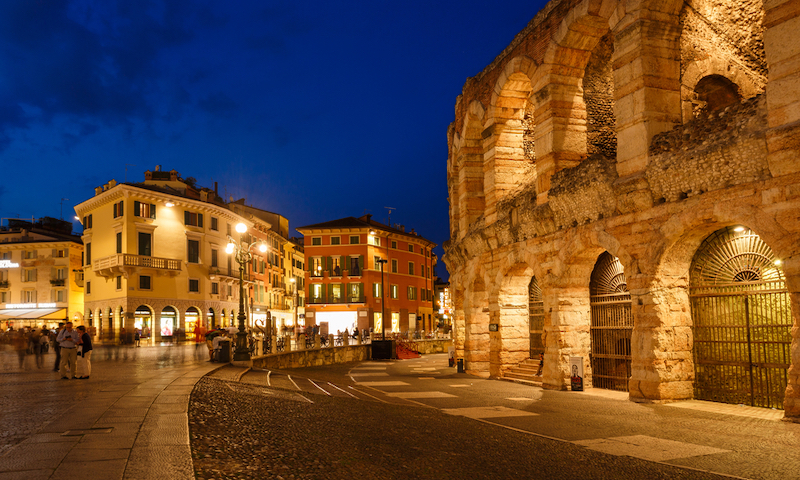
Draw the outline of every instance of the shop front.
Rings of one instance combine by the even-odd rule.
[[[55,303],[27,303],[25,304],[5,304],[4,308],[0,309],[0,330],[5,331],[10,329],[19,330],[26,327],[35,328],[40,328],[44,326],[49,329],[53,329],[57,328],[58,323],[67,321],[67,312],[65,308],[58,308]]]

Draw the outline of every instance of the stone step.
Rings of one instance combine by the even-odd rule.
[[[538,387],[542,387],[542,380],[530,380],[515,378],[503,377],[499,377],[499,380],[511,382],[519,384]],[[540,378],[539,376],[534,378]]]
[[[510,378],[520,379],[522,380],[537,381],[541,382],[541,377],[534,374],[516,372],[512,370],[505,373],[503,377]]]
[[[521,364],[519,365],[511,368],[510,371],[529,372],[531,372],[535,374],[538,370],[539,366],[537,365],[525,365]]]

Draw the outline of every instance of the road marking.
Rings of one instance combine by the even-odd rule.
[[[360,390],[356,389],[352,386],[348,386],[348,388],[352,389],[363,395],[367,396],[376,400],[383,403],[390,404],[387,401],[369,394]]]
[[[435,377],[418,377],[419,380],[435,380]]]
[[[351,369],[354,370],[386,370],[388,366],[358,366]]]
[[[398,386],[408,386],[409,384],[405,382],[399,381],[388,381],[384,382],[378,381],[373,382],[357,382],[358,384],[371,387],[375,387]]]
[[[334,384],[330,382],[327,384],[339,390],[352,397],[357,399],[357,397],[349,392],[346,391]]]
[[[270,377],[271,375],[271,371],[268,371],[267,374],[267,383],[268,387],[271,387],[271,381]]]
[[[385,372],[369,372],[361,373],[355,372],[357,373],[350,373],[350,376],[353,377],[376,376],[389,376],[389,374]]]
[[[448,409],[442,409],[443,412],[452,415],[464,416],[468,418],[477,419],[504,417],[537,416],[538,414],[510,408],[501,406],[497,406],[493,407],[472,407]]]
[[[729,451],[705,446],[657,438],[644,435],[629,436],[575,441],[573,443],[584,446],[593,450],[617,456],[629,456],[646,460],[660,462],[668,460],[730,452]]]
[[[531,398],[523,397],[510,397],[512,398],[508,398],[505,400],[516,401],[527,401],[532,400]]]
[[[448,386],[456,388],[463,387],[469,387],[472,385],[462,384],[455,384],[451,385]]]
[[[292,382],[298,391],[300,391],[301,390],[299,386],[294,381],[289,374],[288,376],[287,374],[288,379]]]
[[[388,396],[405,399],[426,398],[451,398],[456,396],[442,392],[434,391],[429,392],[400,392],[386,393],[387,397]]]
[[[416,371],[432,371],[439,370],[435,367],[414,367],[413,370]]]
[[[308,380],[309,382],[329,396],[333,396],[330,393],[321,387],[316,383],[313,381],[309,379]]]

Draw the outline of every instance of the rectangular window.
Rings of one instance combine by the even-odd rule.
[[[340,237],[336,236],[337,237],[331,237],[331,245],[340,245]]]
[[[217,295],[215,294],[219,294],[219,285],[217,282],[213,282],[211,285],[211,293]]]
[[[233,294],[233,292],[232,285],[228,285],[227,288],[227,296],[231,297]]]
[[[218,252],[216,249],[212,249],[211,252],[211,266],[214,267],[218,267]]]
[[[122,217],[124,213],[124,207],[123,200],[119,202],[114,204],[113,207],[113,218],[115,218]]]
[[[200,284],[199,279],[189,279],[189,292],[194,293],[199,293],[200,290],[199,285]]]
[[[155,204],[142,203],[138,201],[134,201],[134,216],[155,219],[156,217],[156,211]]]
[[[391,247],[392,249],[396,249],[397,247],[397,242],[395,241],[391,241]]]
[[[392,259],[391,262],[391,272],[394,273],[398,273],[398,262],[396,259]]]
[[[375,298],[379,298],[382,296],[381,293],[381,283],[373,283],[373,295]]]
[[[391,299],[398,299],[399,295],[399,293],[398,295],[399,289],[397,285],[391,285],[390,288],[390,293]]]
[[[23,290],[21,293],[21,303],[37,303],[37,290]],[[89,284],[87,281],[87,288]],[[87,293],[91,293],[88,290]]]
[[[91,214],[83,217],[83,224],[84,230],[93,228],[92,227],[92,216]]]
[[[10,292],[2,291],[4,292],[0,292],[0,303],[10,303],[9,300],[10,296]]]
[[[185,210],[184,215],[185,225],[190,226],[203,227],[203,214],[186,211]]]
[[[145,256],[151,256],[152,252],[151,246],[152,238],[151,234],[142,232],[138,232],[138,255]]]
[[[312,302],[317,303],[321,303],[323,300],[323,285],[318,283],[310,285],[310,291]]]
[[[350,241],[349,243],[353,245],[361,243],[360,242],[360,236],[356,235],[352,236],[350,236]]]
[[[414,246],[413,244],[409,244],[408,247],[409,252],[414,252]]]
[[[379,256],[374,256],[373,264],[373,268],[376,270],[380,270],[381,269],[381,265],[379,261],[381,260],[381,257]]]
[[[139,278],[139,289],[144,290],[150,290],[151,288],[151,278],[150,276],[140,275]]]
[[[321,237],[312,237],[312,245],[321,245]]]
[[[371,235],[369,235],[368,238],[368,243],[374,246],[381,246],[381,241],[380,237]]]
[[[414,270],[415,270],[413,262],[408,262],[408,274],[410,275],[414,275]]]
[[[121,290],[122,288],[122,278],[121,276],[117,276],[116,279],[116,290]]]
[[[210,229],[214,231],[218,231],[218,218],[214,217],[211,217],[211,224]]]
[[[54,257],[59,258],[65,258],[66,256],[66,250],[62,249],[56,249],[54,252]]]
[[[86,243],[85,248],[85,258],[86,264],[87,266],[91,265],[92,260],[91,256],[92,257],[91,253],[92,253],[91,243]]]
[[[188,263],[199,263],[199,241],[195,240],[188,240],[187,250],[188,252]]]
[[[23,282],[36,282],[36,278],[37,270],[35,269],[23,269]]]
[[[85,290],[87,295],[90,294],[91,294],[91,281],[86,281],[85,286],[86,284],[86,286]]]
[[[416,300],[416,294],[417,290],[416,287],[410,286],[407,289],[408,300]]]
[[[121,255],[122,251],[122,232],[117,232],[116,235],[116,253]]]
[[[26,259],[36,259],[37,257],[37,250],[32,250],[28,251],[24,251],[23,254],[23,258]]]
[[[338,303],[342,302],[343,298],[342,284],[329,284],[329,301],[332,303]]]
[[[361,276],[361,271],[363,267],[363,257],[359,256],[355,257],[349,257],[350,261],[349,270],[349,276]]]

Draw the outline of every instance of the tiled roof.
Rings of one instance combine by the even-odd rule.
[[[433,242],[417,234],[404,231],[388,226],[373,220],[367,216],[359,218],[348,217],[296,228],[297,231],[303,233],[303,230],[328,229],[355,228],[375,228],[383,231],[426,241],[432,243]]]

